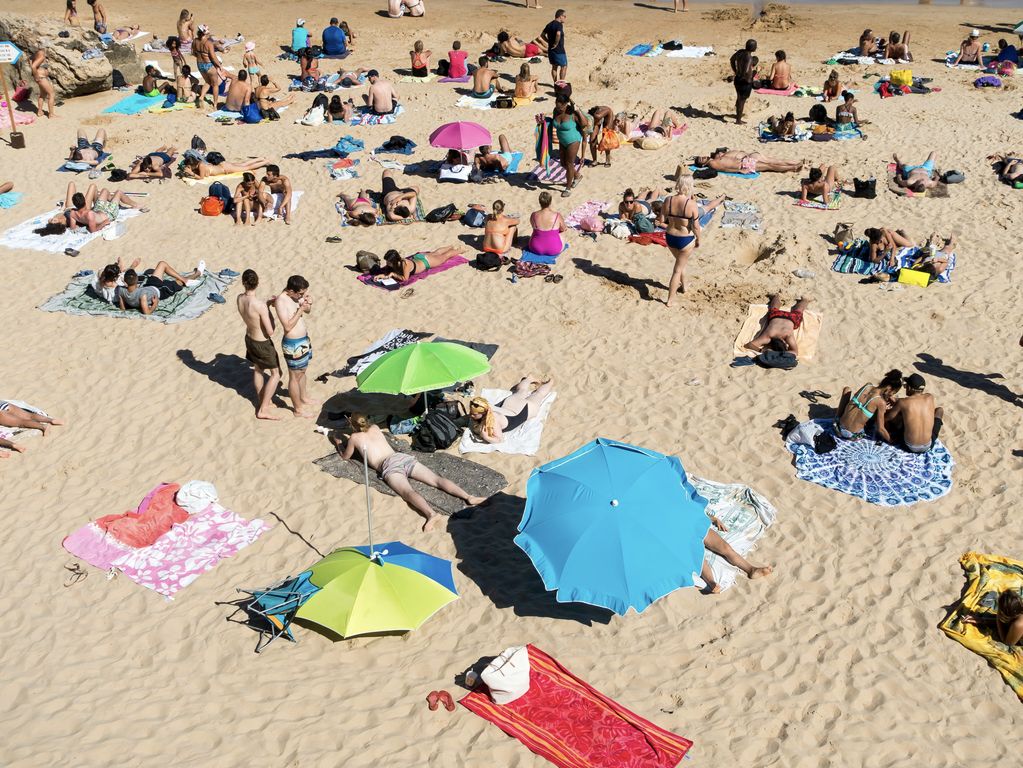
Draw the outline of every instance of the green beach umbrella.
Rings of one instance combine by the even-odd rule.
[[[416,629],[438,610],[458,597],[452,574],[450,561],[427,554],[399,542],[389,542],[377,547],[349,547],[336,550],[311,567],[309,581],[320,589],[310,596],[295,613],[295,617],[320,625],[344,637],[351,637],[364,634]]]
[[[418,342],[392,350],[379,358],[357,375],[357,387],[364,392],[411,395],[431,390],[441,389],[461,381],[466,381],[488,372],[491,366],[485,355],[460,344],[445,342]]]

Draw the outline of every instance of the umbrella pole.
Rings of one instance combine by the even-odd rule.
[[[370,558],[371,560],[375,558],[375,553],[373,548],[372,529],[372,523],[371,504],[369,480],[368,463],[365,451],[360,451],[362,455],[364,467],[364,480],[366,496],[366,503],[368,527],[369,546]]]

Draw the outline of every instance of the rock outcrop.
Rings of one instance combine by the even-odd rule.
[[[58,97],[65,98],[108,90],[112,88],[112,74],[115,67],[122,73],[128,82],[141,82],[143,67],[132,45],[112,44],[105,55],[87,59],[83,58],[84,52],[90,49],[104,49],[98,34],[84,27],[66,27],[61,20],[4,14],[0,18],[0,39],[11,41],[26,54],[15,67],[17,79],[23,79],[35,91],[35,86],[28,61],[39,48],[46,47],[51,79]],[[68,32],[68,37],[58,36],[63,31]]]

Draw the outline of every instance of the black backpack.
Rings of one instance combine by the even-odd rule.
[[[428,453],[446,449],[452,445],[459,436],[459,429],[449,416],[437,410],[432,410],[425,415],[411,435],[413,450]]]
[[[425,215],[425,221],[433,223],[442,223],[448,221],[452,215],[456,213],[456,207],[453,202],[432,210]]]
[[[220,198],[224,205],[223,213],[228,214],[232,213],[234,204],[233,196],[229,188],[221,182],[217,181],[210,184],[208,192],[209,196]]]
[[[854,177],[854,192],[852,196],[857,198],[872,199],[876,198],[876,179],[872,178],[867,180],[862,180]]]

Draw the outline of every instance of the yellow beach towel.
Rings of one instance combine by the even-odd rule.
[[[747,314],[734,342],[734,354],[738,357],[754,357],[758,354],[743,346],[758,336],[765,326],[764,319],[768,310],[767,305],[761,304],[749,305]],[[810,310],[806,310],[800,328],[796,330],[795,335],[799,350],[799,362],[811,362],[815,356],[822,324],[822,316],[817,312]]]
[[[963,623],[962,616],[969,615],[987,617],[993,622],[997,609],[998,595],[1007,590],[1023,591],[1023,562],[999,556],[968,552],[959,559],[967,580],[964,595],[939,627],[946,635],[987,660],[1002,676],[1019,698],[1023,702],[1023,648],[1004,644],[993,638],[984,622],[979,626]]]
[[[240,179],[244,176],[242,172],[233,173],[211,176],[200,179],[192,178],[183,178],[183,180],[188,186],[204,185],[208,185],[216,181],[222,182],[233,179]]]

